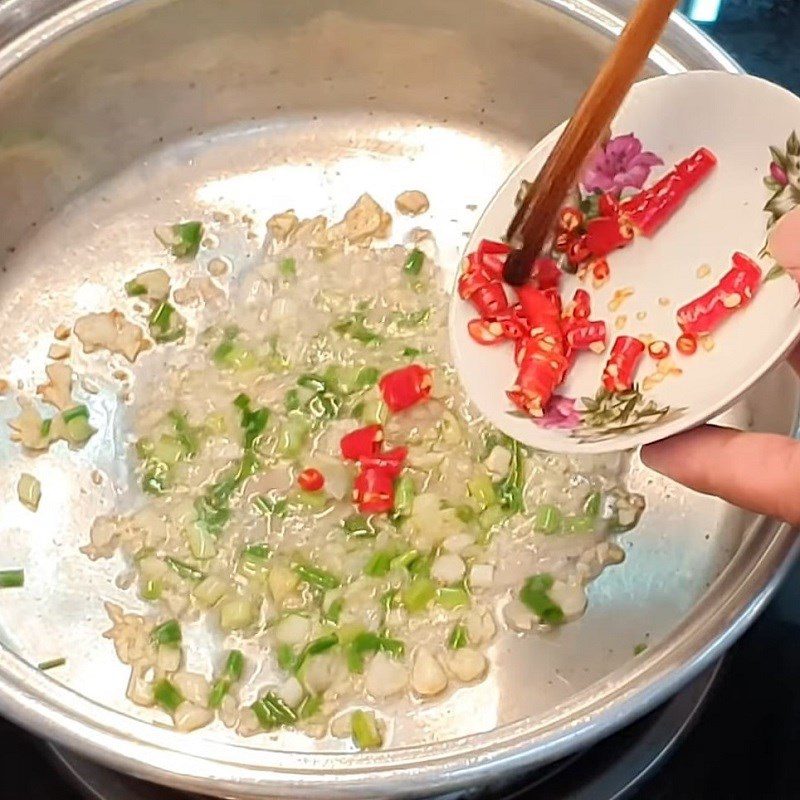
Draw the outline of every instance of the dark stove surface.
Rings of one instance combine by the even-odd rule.
[[[800,565],[794,569],[773,602],[727,658],[698,722],[655,776],[628,800],[797,800],[800,796]],[[774,80],[800,95],[800,62],[796,53],[800,39],[800,0],[683,0],[681,9],[716,39],[750,72]],[[85,800],[83,796],[59,773],[43,743],[0,718],[0,800]],[[514,791],[513,800],[542,800],[541,791]],[[165,800],[167,794],[158,790],[152,797]],[[588,800],[608,800],[598,795]]]

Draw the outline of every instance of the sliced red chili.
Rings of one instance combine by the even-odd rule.
[[[598,258],[590,262],[593,281],[593,285],[598,288],[606,283],[610,276],[610,268],[606,259],[604,258]]]
[[[308,468],[300,472],[297,478],[297,482],[300,488],[305,491],[312,492],[318,491],[323,488],[325,481],[323,474],[319,470],[312,468]]]
[[[369,466],[360,470],[354,482],[353,498],[360,511],[364,513],[386,513],[392,511],[394,504],[394,477],[386,470]]]
[[[386,374],[379,380],[379,387],[383,398],[390,410],[396,412],[408,408],[429,397],[432,387],[432,379],[431,370],[418,364],[412,364]]]
[[[478,262],[483,268],[493,276],[499,278],[502,274],[503,267],[507,256],[511,250],[510,246],[504,243],[486,239],[483,239],[479,244],[475,255]]]
[[[761,269],[754,261],[741,253],[735,253],[732,259],[733,266],[712,289],[678,309],[677,314],[678,323],[683,332],[695,336],[703,336],[709,334],[739,309],[750,303],[761,282]]]
[[[577,289],[574,294],[572,299],[564,313],[565,319],[588,319],[591,313],[591,299],[589,293],[582,289]]]
[[[400,446],[388,451],[364,458],[360,461],[362,470],[371,469],[382,470],[390,474],[392,478],[397,478],[402,470],[404,464],[408,454],[408,447]]]
[[[459,278],[458,287],[459,296],[464,300],[469,300],[478,289],[486,285],[491,279],[478,265],[473,265],[463,272]]]
[[[713,153],[706,148],[702,147],[689,157],[678,163],[675,167],[652,186],[623,201],[620,206],[621,213],[640,231],[646,236],[650,237],[666,222],[670,219],[683,204],[689,195],[710,173],[718,162]]]
[[[528,351],[520,366],[515,383],[506,393],[510,400],[519,408],[532,416],[541,416],[554,391],[564,378],[568,365],[567,358],[560,352],[547,352],[538,348],[535,336],[528,345]]]
[[[657,340],[650,343],[647,347],[649,356],[657,361],[665,358],[669,356],[671,349],[668,342],[661,340]]]
[[[567,232],[560,232],[555,237],[553,243],[553,249],[557,252],[563,253],[567,252],[570,246],[577,238],[574,234]]]
[[[605,389],[612,392],[619,392],[629,390],[633,385],[635,370],[645,350],[645,345],[637,338],[629,336],[618,336],[614,343],[602,377],[602,383]]]
[[[600,217],[615,217],[618,215],[619,207],[619,200],[617,196],[611,193],[602,193],[598,200],[598,212]]]
[[[561,311],[560,306],[560,298],[557,292],[543,291],[529,284],[514,288],[520,301],[521,314],[525,317],[532,328],[541,326],[548,321],[555,323],[556,327],[560,328]]]
[[[560,284],[562,273],[554,259],[543,257],[535,259],[532,275],[532,280],[539,288],[544,290],[553,288],[557,289]]]
[[[683,334],[676,340],[676,348],[682,355],[693,355],[697,350],[698,345],[697,338],[693,335],[687,334]]]
[[[602,352],[605,346],[607,335],[606,325],[604,321],[578,320],[569,327],[565,334],[565,340],[569,349],[578,351],[587,350]]]
[[[493,322],[500,324],[504,338],[511,340],[516,340],[524,337],[528,335],[530,331],[530,325],[527,318],[522,311],[521,304],[516,304],[508,308],[506,313],[500,315],[494,318]]]
[[[559,213],[558,224],[559,228],[564,231],[571,232],[583,226],[584,216],[580,210],[570,206],[563,207]]]
[[[500,280],[492,280],[479,287],[473,292],[469,298],[482,317],[495,317],[504,312],[509,306],[508,299],[502,284]]]
[[[497,344],[505,341],[504,329],[501,323],[495,320],[483,319],[478,318],[470,321],[467,326],[470,337],[477,343],[485,346]]]
[[[375,454],[380,450],[383,439],[383,429],[381,425],[374,424],[353,431],[343,436],[340,442],[340,447],[343,458],[347,460],[357,461]]]
[[[586,235],[583,235],[572,241],[567,250],[567,258],[572,265],[578,265],[589,258],[592,253],[588,246]]]
[[[624,247],[633,240],[633,232],[629,224],[618,217],[613,217],[598,217],[588,222],[585,238],[585,245],[589,255],[598,258],[606,256],[615,250]]]

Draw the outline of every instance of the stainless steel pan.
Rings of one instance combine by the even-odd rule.
[[[110,287],[155,255],[152,225],[219,206],[261,222],[273,212],[292,205],[303,213],[340,212],[366,188],[387,205],[402,188],[423,188],[431,198],[443,261],[452,268],[466,233],[509,169],[538,137],[567,115],[620,27],[624,2],[505,0],[300,0],[285,4],[268,0],[85,0],[77,3],[9,0],[0,7],[0,245],[4,264],[0,287],[0,373],[30,390],[39,382],[51,331],[60,321],[106,304]],[[632,481],[649,499],[643,523],[622,539],[628,558],[593,584],[587,616],[552,637],[502,638],[495,646],[493,676],[433,707],[399,717],[391,751],[354,756],[340,742],[314,742],[286,733],[240,741],[219,727],[183,736],[150,722],[151,714],[123,702],[126,672],[100,634],[106,626],[101,599],[133,602],[114,582],[120,563],[90,563],[79,552],[92,517],[119,502],[109,482],[92,484],[94,465],[124,484],[124,411],[111,387],[99,380],[100,392],[92,403],[107,415],[106,432],[81,453],[54,451],[35,462],[46,493],[36,516],[14,500],[16,479],[27,461],[4,435],[0,443],[0,486],[5,503],[0,521],[0,566],[25,565],[25,591],[0,593],[0,710],[26,726],[114,767],[152,780],[217,795],[332,797],[424,795],[499,781],[512,770],[544,763],[590,743],[648,710],[678,688],[733,641],[763,604],[792,556],[795,536],[784,526],[699,497],[635,468]],[[799,397],[789,373],[777,370],[728,416],[730,423],[790,433],[795,429]],[[648,66],[651,73],[697,68],[737,69],[734,62],[683,20],[674,20]],[[31,663],[66,654],[66,668],[39,674]],[[5,419],[15,412],[10,395],[0,409]],[[633,659],[633,646],[648,641],[647,653]],[[193,664],[204,667],[202,648],[194,649]],[[240,256],[233,241],[221,245]]]

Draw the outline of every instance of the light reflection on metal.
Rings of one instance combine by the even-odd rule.
[[[694,22],[709,23],[716,21],[720,11],[722,0],[690,0],[686,8],[685,12],[689,19]]]

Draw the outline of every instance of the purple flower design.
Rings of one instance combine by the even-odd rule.
[[[625,188],[641,189],[648,177],[653,166],[664,164],[662,160],[652,152],[642,150],[642,144],[635,134],[631,133],[610,139],[603,147],[597,149],[585,165],[581,182],[586,192],[612,192],[619,195]]]
[[[533,418],[535,423],[544,428],[551,429],[574,429],[580,422],[581,418],[579,413],[575,409],[576,399],[556,394],[551,399],[542,417]]]

